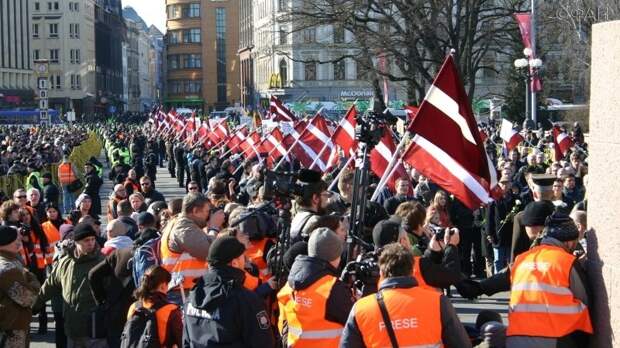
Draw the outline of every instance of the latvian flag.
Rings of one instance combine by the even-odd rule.
[[[275,122],[283,121],[288,122],[292,122],[296,120],[296,119],[292,112],[287,108],[283,104],[281,100],[274,96],[271,96],[270,101],[270,106],[271,120]]]
[[[356,120],[357,112],[355,106],[352,106],[344,117],[335,131],[333,135],[333,142],[343,149],[345,156],[348,157],[351,152],[355,151],[357,144],[355,138],[355,134]]]
[[[573,142],[569,135],[562,131],[559,126],[555,125],[553,127],[553,138],[554,144],[555,160],[558,161],[562,160],[566,155],[569,150],[572,146]]]
[[[409,126],[409,130],[413,135],[412,142],[403,156],[404,160],[435,183],[453,195],[472,210],[492,201],[491,192],[497,185],[497,174],[485,151],[471,107],[458,73],[452,56],[448,55],[421,105],[417,114]]]
[[[523,136],[513,128],[513,123],[503,118],[500,132],[500,136],[504,141],[508,152],[512,151],[515,148],[524,140]]]

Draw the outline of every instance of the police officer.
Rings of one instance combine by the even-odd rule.
[[[245,246],[232,236],[226,236],[216,239],[210,247],[208,259],[210,269],[198,281],[190,293],[188,302],[185,308],[183,347],[273,347],[275,343],[269,317],[260,298],[253,292],[243,287],[245,276],[244,268],[245,262]]]
[[[301,170],[299,176],[298,180],[304,187],[302,196],[297,196],[295,200],[298,206],[297,211],[291,222],[291,229],[290,236],[292,244],[308,238],[309,231],[306,231],[312,216],[323,215],[327,198],[323,196],[327,189],[327,184],[321,178],[320,173],[310,170]]]
[[[308,244],[308,256],[301,255],[296,258],[293,264],[286,284],[277,295],[280,315],[278,325],[283,341],[283,346],[292,347],[335,347],[338,343],[349,312],[353,304],[350,289],[337,278],[338,274],[337,268],[340,262],[343,246],[342,241],[335,232],[327,228],[323,227],[312,231]]]
[[[185,171],[186,161],[185,150],[182,143],[177,143],[174,147],[174,158],[176,166],[176,176],[178,183],[181,188],[185,187]]]
[[[379,257],[380,274],[382,279],[377,293],[364,297],[355,303],[350,313],[341,338],[340,347],[350,348],[365,347],[423,347],[471,347],[471,343],[449,300],[439,292],[419,287],[417,281],[411,276],[414,260],[413,255],[409,249],[397,243],[393,243],[386,246]]]
[[[589,338],[593,331],[589,311],[590,300],[587,291],[587,280],[584,270],[573,253],[578,244],[579,232],[573,221],[566,215],[560,212],[555,212],[547,219],[541,244],[516,257],[514,264],[503,272],[478,284],[469,280],[463,297],[475,297],[481,294],[491,295],[500,291],[511,290],[506,347],[510,348],[515,347],[587,347]]]

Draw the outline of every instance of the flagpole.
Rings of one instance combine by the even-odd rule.
[[[371,201],[376,201],[377,198],[378,200],[378,196],[385,186],[386,184],[389,180],[394,174],[398,168],[398,165],[394,165],[392,169],[390,171],[387,177],[387,178],[382,186],[377,186],[377,187],[371,199]],[[403,160],[399,159],[399,162]]]
[[[328,188],[328,191],[332,191],[334,188],[347,167],[350,165],[353,160],[354,160],[355,156],[350,156],[346,163],[345,164],[341,169],[338,174],[334,179]]]
[[[400,157],[400,153],[405,144],[405,140],[407,140],[409,132],[405,134],[399,143],[396,149],[393,156],[388,165],[376,189],[371,198],[371,201],[375,201],[377,198],[380,191],[382,190],[389,178],[388,174],[391,172],[397,161]]]
[[[329,145],[331,143],[333,148],[334,144],[330,136],[330,141],[325,144],[317,156],[311,164],[309,169],[312,169],[317,162],[321,157],[321,156],[325,150]],[[342,124],[346,121],[346,115],[348,115],[351,110],[355,105],[357,101],[357,99],[356,99],[345,115],[345,118],[342,119],[338,125],[338,127],[334,131],[332,135],[333,136],[342,126]]]
[[[290,153],[298,143],[301,138],[306,132],[308,128],[319,113],[318,113],[309,121],[304,130],[295,141],[292,146],[288,149],[285,155],[280,160],[274,168],[273,171],[276,171],[283,162],[286,158],[287,159]],[[318,111],[320,112],[323,108],[322,108]]]

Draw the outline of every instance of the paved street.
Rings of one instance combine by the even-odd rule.
[[[504,293],[498,294],[490,298],[484,298],[472,303],[459,297],[455,289],[452,289],[453,296],[452,301],[458,313],[461,320],[464,324],[474,324],[478,312],[483,309],[487,309],[499,311],[506,321],[508,298],[508,293]],[[156,189],[163,193],[167,200],[175,198],[182,198],[185,193],[184,189],[180,188],[175,179],[171,178],[166,168],[158,168],[156,185]],[[50,321],[48,325],[48,334],[43,336],[36,334],[38,328],[38,324],[35,319],[31,329],[31,335],[32,347],[54,347],[54,323],[50,308],[48,307],[48,316]],[[111,181],[107,179],[107,168],[104,173],[104,184],[101,191],[103,214],[102,218],[105,225],[105,208],[107,204],[108,198],[113,188]],[[103,163],[105,158],[98,158]],[[105,227],[103,224],[102,231]]]

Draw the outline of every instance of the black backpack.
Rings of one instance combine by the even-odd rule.
[[[156,306],[152,308],[144,308],[140,302],[136,302],[135,311],[130,319],[126,323],[121,336],[121,348],[156,348],[161,347],[158,332],[156,316],[155,312],[164,306]]]

